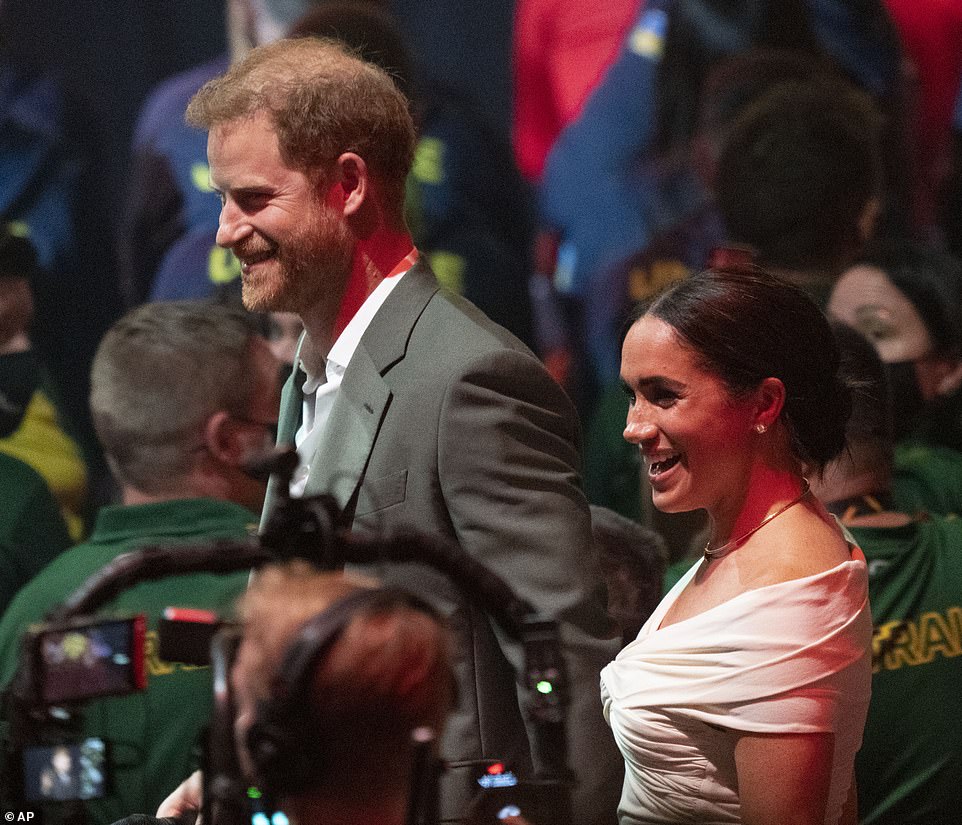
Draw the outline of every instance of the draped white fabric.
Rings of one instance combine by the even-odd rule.
[[[697,565],[676,584],[634,640],[601,673],[604,712],[627,763],[625,786],[620,809],[622,823],[739,823],[736,779],[733,757],[734,743],[740,733],[835,733],[835,752],[826,823],[836,823],[848,789],[854,755],[859,746],[870,694],[872,629],[867,597],[867,570],[861,552],[856,550],[853,559],[823,573],[751,590],[694,617],[660,628],[668,608],[694,575]]]

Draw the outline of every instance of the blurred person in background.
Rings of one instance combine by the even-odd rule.
[[[62,602],[89,577],[122,554],[146,545],[199,542],[220,538],[246,538],[253,535],[266,486],[245,473],[245,462],[271,448],[279,400],[276,360],[244,311],[197,303],[152,303],[131,311],[112,326],[98,348],[91,377],[91,407],[97,431],[121,492],[121,503],[102,507],[87,541],[59,555],[23,588],[0,620],[0,685],[7,685],[17,669],[22,633]],[[194,744],[211,711],[210,670],[161,661],[157,653],[157,623],[166,606],[191,607],[227,612],[248,584],[247,572],[225,575],[200,573],[141,583],[106,603],[104,610],[122,615],[147,614],[146,672],[150,678],[146,692],[94,701],[83,707],[84,733],[107,740],[110,790],[104,798],[81,803],[89,822],[107,824],[135,811],[153,810],[194,765]]]
[[[759,264],[804,289],[823,308],[834,284],[872,236],[882,204],[882,164],[878,114],[870,99],[847,81],[825,77],[806,82],[788,81],[777,85],[741,111],[732,126],[719,157],[714,179],[714,196],[730,243],[749,246]]]
[[[870,342],[854,329],[838,324],[835,329],[844,371],[853,385],[853,412],[847,427],[847,450],[829,464],[823,475],[813,477],[813,491],[849,531],[868,559],[869,595],[874,625],[872,695],[861,749],[856,758],[860,822],[866,825],[917,825],[954,822],[962,808],[962,717],[954,711],[962,670],[959,654],[962,610],[962,522],[955,518],[902,510],[893,486],[895,448],[886,368]]]
[[[664,542],[656,532],[607,508],[591,505],[593,559],[600,569],[607,588],[608,617],[625,645],[633,640],[661,599],[667,553]]]
[[[759,0],[738,4],[708,0],[659,0],[642,5],[616,59],[584,104],[581,114],[561,132],[547,160],[539,189],[541,227],[558,238],[557,260],[550,268],[569,337],[571,375],[566,384],[584,417],[591,412],[597,394],[616,380],[618,364],[618,327],[627,285],[623,263],[628,256],[649,254],[649,294],[665,283],[706,265],[710,249],[722,240],[693,147],[706,81],[724,60],[757,49],[791,52],[815,70],[840,75],[863,91],[888,115],[894,109],[899,87],[900,44],[879,0],[870,0],[855,7],[839,0]],[[886,142],[895,171],[904,168],[895,140]],[[885,120],[885,138],[902,134],[895,116]],[[641,276],[630,285],[636,294],[646,287]],[[895,210],[901,205],[893,198],[886,205]]]
[[[4,503],[0,510],[0,615],[4,611],[18,590],[71,543],[61,512],[45,481],[37,471],[22,461],[0,451],[0,495]],[[33,300],[28,276],[33,253],[29,242],[4,230],[0,235],[0,437],[8,437],[19,429],[40,383],[40,365],[29,338],[29,330],[33,315]]]
[[[38,276],[38,266],[35,248],[30,240],[8,226],[0,229],[0,278],[4,279],[8,295],[5,300],[7,348],[16,348],[17,354],[10,357],[7,370],[8,396],[7,414],[13,417],[0,428],[0,452],[25,462],[39,472],[57,500],[72,540],[77,541],[85,535],[88,512],[88,470],[77,444],[61,425],[61,417],[51,399],[55,394],[48,372],[33,344],[33,327],[34,311],[33,288]]]
[[[862,333],[874,344],[886,369],[892,399],[895,449],[895,488],[898,504],[909,512],[962,513],[962,381],[962,263],[952,255],[922,243],[898,238],[878,240],[837,282],[828,303],[829,314]]]

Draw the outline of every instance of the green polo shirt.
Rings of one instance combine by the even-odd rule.
[[[895,447],[892,488],[897,510],[908,513],[926,512],[946,515],[951,514],[962,515],[962,453],[950,448],[908,441],[899,444]]]
[[[19,589],[41,570],[45,565],[70,546],[71,541],[58,506],[42,477],[24,462],[0,453],[0,578],[0,613],[1,615]]]
[[[236,599],[247,588],[248,572],[225,575],[198,573],[141,583],[123,592],[101,610],[101,616],[146,613],[148,624],[146,664],[149,684],[145,692],[90,702],[84,709],[85,736],[100,736],[109,742],[112,791],[107,798],[85,803],[89,823],[112,823],[132,813],[153,813],[164,798],[194,767],[193,749],[197,735],[208,720],[211,707],[211,683],[209,669],[162,662],[156,655],[156,622],[166,606],[206,608],[221,614],[229,613]],[[21,633],[78,588],[85,579],[121,554],[148,544],[188,543],[220,538],[242,538],[254,534],[257,518],[253,512],[232,503],[207,499],[191,499],[130,506],[107,506],[99,512],[90,540],[61,554],[19,593],[0,621],[0,684],[7,685],[16,669]],[[44,822],[57,822],[56,807],[51,805]]]

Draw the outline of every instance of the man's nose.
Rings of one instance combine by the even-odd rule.
[[[228,199],[223,204],[220,212],[218,229],[216,236],[216,242],[220,247],[231,248],[250,234],[252,230],[242,211]]]

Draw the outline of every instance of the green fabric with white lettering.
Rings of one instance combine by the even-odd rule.
[[[869,564],[869,591],[874,625],[872,698],[862,746],[856,760],[860,822],[864,825],[931,825],[958,821],[962,806],[962,717],[957,708],[962,674],[962,521],[934,517],[897,528],[849,527]]]

